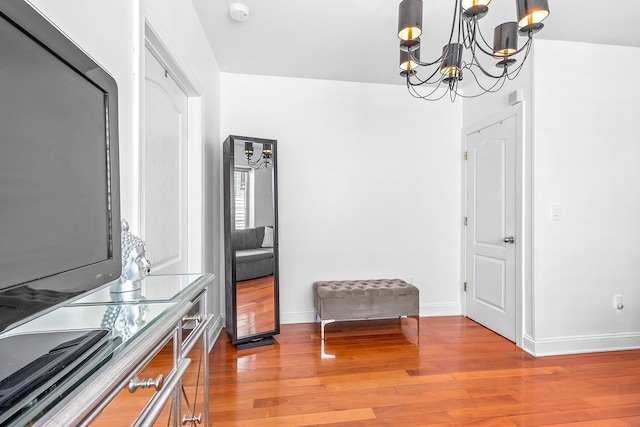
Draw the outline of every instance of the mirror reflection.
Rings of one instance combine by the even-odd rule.
[[[279,331],[277,300],[277,204],[275,162],[275,141],[253,138],[229,137],[225,144],[225,174],[229,181],[224,190],[229,192],[229,196],[225,198],[225,208],[228,212],[229,222],[225,221],[225,237],[231,241],[226,243],[229,272],[226,273],[227,288],[227,331],[236,345],[247,343],[261,345],[273,342],[272,335]]]

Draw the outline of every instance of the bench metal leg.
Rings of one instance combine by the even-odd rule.
[[[331,319],[327,320],[321,320],[321,340],[324,340],[325,338],[325,325],[337,321],[334,319]]]
[[[321,324],[321,340],[324,341],[325,339],[325,327],[326,325],[331,323],[336,322],[336,319],[328,319],[324,320],[319,318],[317,315],[317,319],[319,319]],[[417,331],[417,335],[419,335],[420,331],[420,316],[418,315],[412,316],[408,316],[404,315],[399,317],[399,321],[403,318],[412,318],[416,320]],[[369,319],[364,317],[361,319]]]
[[[419,315],[417,316],[410,316],[416,320],[417,328],[417,333],[419,336],[420,330],[420,317]]]
[[[417,333],[419,336],[420,330],[420,316],[418,315],[414,316],[400,316],[400,319],[405,318],[412,318],[416,320],[417,329]]]

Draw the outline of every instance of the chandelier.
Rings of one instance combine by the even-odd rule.
[[[272,152],[270,144],[262,144],[262,148],[261,153],[255,153],[255,159],[254,156],[254,144],[251,142],[245,142],[245,158],[250,167],[257,169],[272,167]]]
[[[512,80],[516,78],[528,56],[532,45],[533,34],[543,28],[542,21],[549,15],[548,0],[516,0],[517,22],[505,22],[494,28],[493,45],[489,45],[481,31],[478,21],[488,13],[490,0],[455,0],[452,26],[448,41],[442,49],[441,55],[433,61],[422,62],[420,58],[420,36],[422,32],[422,0],[403,0],[399,6],[398,36],[400,40],[400,75],[405,78],[409,93],[414,97],[429,100],[439,100],[448,93],[452,102],[456,97],[471,98],[487,93],[500,91],[506,80]],[[469,80],[476,85],[475,91],[467,91],[463,94],[459,89],[459,82],[470,76]],[[490,57],[495,63],[496,70],[481,63],[479,58]],[[528,38],[522,47],[518,48],[518,35]],[[420,68],[427,68],[426,77],[420,78],[417,71]],[[514,56],[522,52],[524,56],[518,66]]]

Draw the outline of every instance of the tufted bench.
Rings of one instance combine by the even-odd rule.
[[[381,279],[379,280],[328,281],[318,281],[313,283],[314,301],[316,313],[321,322],[321,339],[324,340],[324,331],[326,324],[339,320],[393,317],[412,317],[416,319],[419,334],[419,289],[413,285],[399,279]]]

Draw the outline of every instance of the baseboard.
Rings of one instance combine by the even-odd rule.
[[[456,316],[462,315],[462,308],[460,303],[440,303],[426,304],[420,305],[420,313],[421,317],[449,316]]]
[[[315,322],[315,310],[310,311],[290,312],[285,313],[280,311],[280,318],[281,324],[311,323]]]
[[[444,316],[461,315],[461,303],[438,303],[436,304],[425,304],[420,306],[420,316],[425,317]],[[280,312],[280,319],[282,324],[311,323],[315,322],[315,312],[314,310],[293,312]]]
[[[535,356],[535,342],[532,337],[531,337],[527,335],[523,335],[522,346],[522,350],[523,350],[533,356]]]
[[[640,333],[623,333],[619,334],[614,334],[568,337],[534,340],[530,336],[523,337],[523,350],[537,357],[572,354],[603,352],[640,349]]]
[[[223,322],[223,316],[219,315],[214,315],[217,316],[213,321],[207,333],[209,347],[208,351],[210,352],[218,338],[223,328],[224,323]]]

